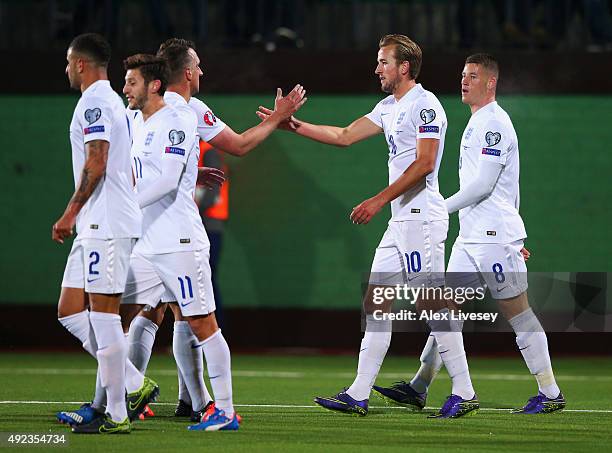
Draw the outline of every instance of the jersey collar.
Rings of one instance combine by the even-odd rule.
[[[86,90],[82,92],[82,95],[84,95],[90,91],[90,90],[93,91],[97,85],[98,86],[106,85],[110,87],[110,81],[108,80],[98,80],[89,85]]]
[[[396,103],[397,104],[405,102],[409,102],[414,100],[423,93],[424,90],[421,84],[417,84],[406,93],[399,101],[397,100],[395,101]]]
[[[165,102],[166,101],[174,105],[178,103],[187,104],[187,101],[179,94],[175,92],[167,91],[166,91],[164,95]]]
[[[472,115],[472,118],[476,118],[480,115],[484,115],[488,112],[492,112],[496,109],[498,105],[496,101],[492,101],[481,108]]]

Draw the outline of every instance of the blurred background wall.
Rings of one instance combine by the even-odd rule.
[[[0,53],[4,66],[0,72],[1,210],[0,306],[8,313],[39,315],[51,325],[69,245],[59,246],[50,240],[50,229],[73,191],[68,126],[79,94],[70,91],[64,72],[66,47],[75,34],[91,30],[105,34],[112,42],[111,82],[116,91],[122,90],[122,59],[135,52],[154,52],[162,40],[174,36],[195,39],[205,72],[199,96],[226,122],[239,132],[259,122],[254,113],[259,104],[271,106],[277,85],[287,91],[298,81],[307,87],[309,100],[297,116],[307,121],[343,125],[369,112],[382,96],[374,70],[379,37],[391,32],[408,34],[424,48],[424,65],[419,81],[439,96],[450,120],[440,175],[441,191],[446,197],[458,189],[457,168],[460,136],[470,112],[459,100],[459,78],[465,56],[482,49],[497,56],[501,62],[500,103],[510,113],[519,137],[521,156],[521,210],[529,236],[526,244],[533,254],[529,264],[530,271],[553,272],[609,271],[612,251],[610,228],[612,113],[612,37],[611,2],[602,0],[342,1],[307,0],[287,1],[0,1]],[[369,226],[356,227],[347,220],[351,208],[387,185],[387,149],[382,135],[344,150],[322,145],[278,131],[244,159],[227,159],[231,181],[230,208],[218,278],[233,324],[247,323],[257,313],[280,322],[302,312],[303,330],[294,328],[295,344],[307,344],[308,325],[320,310],[336,313],[339,320],[359,309],[361,284],[390,213],[382,211]],[[447,254],[457,233],[458,220],[452,215]],[[9,321],[0,339],[2,344],[12,344]]]

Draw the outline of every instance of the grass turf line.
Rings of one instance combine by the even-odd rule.
[[[155,406],[156,418],[136,423],[130,436],[70,436],[70,451],[102,451],[106,452],[139,449],[149,451],[198,451],[213,448],[223,451],[332,451],[337,450],[366,451],[397,451],[409,448],[414,451],[470,450],[529,451],[575,451],[600,448],[612,439],[612,414],[571,412],[534,417],[510,414],[503,411],[483,411],[474,417],[455,420],[427,420],[425,414],[385,408],[375,396],[371,398],[372,409],[366,418],[357,418],[301,406],[311,406],[314,395],[331,395],[351,383],[350,375],[356,368],[356,357],[237,356],[233,358],[235,402],[239,404],[292,406],[283,408],[240,406],[239,411],[245,421],[237,433],[210,433],[186,432],[187,420],[174,418],[172,403],[176,402],[177,383],[172,371],[174,364],[171,357],[156,354],[152,357],[148,375],[159,382],[161,390],[160,405]],[[22,374],[19,369],[55,369],[94,370],[95,362],[85,354],[1,354],[0,369],[18,369],[14,374],[6,372],[0,373],[0,400],[49,401],[74,401],[90,399],[94,383],[93,374]],[[568,400],[568,409],[612,410],[611,382],[606,378],[612,375],[611,360],[587,358],[583,359],[555,359],[554,365],[562,389]],[[538,390],[533,380],[513,380],[478,379],[477,375],[494,376],[529,374],[523,362],[518,359],[472,359],[469,364],[482,407],[492,409],[519,407]],[[59,404],[0,404],[0,431],[33,432],[68,432],[66,427],[55,423],[55,411],[76,408]],[[388,357],[381,371],[383,376],[411,376],[418,365],[418,358]],[[443,370],[442,376],[431,388],[427,406],[438,408],[451,388]],[[391,379],[382,376],[376,383],[388,385]],[[581,378],[564,380],[564,376]]]

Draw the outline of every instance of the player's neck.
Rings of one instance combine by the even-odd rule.
[[[395,98],[397,102],[398,101],[409,91],[416,86],[416,81],[411,79],[412,80],[408,80],[402,81],[395,91],[394,90],[393,94]]]
[[[100,80],[108,80],[108,78],[106,70],[100,69],[100,70],[89,72],[85,72],[82,77],[82,81],[80,86],[81,94],[90,86],[94,83]]]
[[[143,118],[145,122],[154,114],[161,109],[166,105],[162,96],[153,95],[145,105],[141,111]]]
[[[189,85],[177,84],[172,84],[167,87],[166,91],[173,92],[178,94],[185,99],[186,102],[190,102],[189,101],[191,97],[191,89]]]
[[[489,104],[496,101],[495,96],[493,96],[485,99],[484,101],[477,104],[471,104],[470,107],[472,115],[476,113],[479,110]]]

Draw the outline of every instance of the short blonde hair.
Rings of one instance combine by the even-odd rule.
[[[394,58],[400,63],[406,60],[409,64],[409,75],[411,79],[415,80],[418,76],[420,72],[422,61],[422,50],[416,43],[406,36],[399,34],[390,34],[382,37],[379,43],[380,48],[391,45],[395,46]]]

